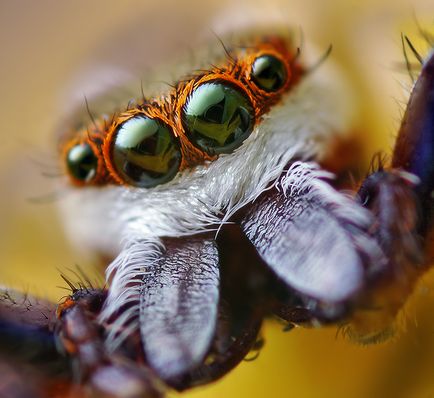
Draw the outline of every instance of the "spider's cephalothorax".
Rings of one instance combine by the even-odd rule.
[[[351,109],[345,89],[336,80],[328,62],[314,69],[304,66],[301,55],[283,35],[267,35],[226,49],[227,57],[177,83],[167,93],[153,99],[137,101],[127,109],[99,119],[66,135],[61,142],[61,158],[72,183],[70,194],[62,202],[68,227],[79,244],[115,258],[107,269],[107,289],[102,291],[69,284],[74,292],[58,309],[54,329],[58,345],[78,363],[83,384],[99,392],[123,397],[160,396],[166,386],[181,390],[217,379],[239,363],[255,345],[263,318],[274,314],[291,325],[335,323],[345,327],[349,335],[361,342],[377,341],[392,333],[392,321],[432,259],[432,234],[434,134],[433,122],[434,56],[426,60],[408,106],[391,165],[381,165],[356,187],[354,197],[337,191],[329,168],[343,176],[344,172],[332,158],[351,135]],[[51,324],[31,324],[43,335],[53,336]],[[19,316],[9,321],[20,332],[27,327]],[[6,295],[1,302],[7,309],[11,301]]]

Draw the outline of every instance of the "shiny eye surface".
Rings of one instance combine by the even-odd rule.
[[[271,55],[263,55],[255,59],[252,66],[251,76],[256,85],[263,90],[269,92],[276,91],[281,88],[284,84],[287,77],[287,73],[286,68],[282,61],[275,57]]]
[[[112,154],[114,166],[119,175],[125,182],[138,187],[149,188],[169,181],[177,174],[181,160],[181,152],[175,140],[168,127],[161,122],[144,116],[139,116],[130,119],[123,123],[117,131],[113,141]]]
[[[233,87],[223,83],[214,82],[200,85],[196,90],[192,92],[184,109],[184,120],[186,124],[188,137],[201,149],[211,155],[223,153],[229,153],[239,146],[249,136],[252,131],[254,122],[254,112],[251,104],[247,97],[246,97]]]
[[[88,182],[95,177],[98,165],[98,159],[90,145],[85,143],[73,146],[68,152],[66,158],[66,163],[68,171],[73,178],[79,181],[84,182]]]

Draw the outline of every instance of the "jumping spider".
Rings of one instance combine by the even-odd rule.
[[[338,156],[351,138],[345,104],[336,100],[346,95],[331,77],[327,60],[313,67],[303,63],[303,55],[285,34],[268,32],[243,39],[241,45],[224,47],[227,55],[206,69],[194,71],[158,97],[137,99],[121,111],[95,118],[92,123],[76,124],[62,136],[59,146],[60,159],[69,178],[71,193],[61,202],[69,228],[98,251],[114,258],[106,270],[106,288],[96,288],[88,281],[76,284],[66,279],[73,292],[59,306],[4,289],[0,300],[1,352],[2,383],[0,392],[13,397],[78,396],[86,391],[97,396],[128,397],[160,397],[168,387],[181,391],[219,378],[237,365],[256,344],[263,319],[273,314],[287,323],[289,329],[294,325],[338,324],[360,342],[380,341],[392,332],[391,323],[433,258],[434,104],[434,54],[424,60],[401,126],[391,161],[379,160],[367,177],[352,185],[353,193],[348,195],[348,165],[341,167]],[[33,383],[23,383],[23,372],[29,376]]]

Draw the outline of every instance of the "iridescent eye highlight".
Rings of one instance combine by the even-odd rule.
[[[169,181],[177,174],[181,161],[181,153],[175,138],[167,126],[158,120],[142,116],[136,116],[126,121],[120,126],[115,134],[112,146],[112,157],[114,166],[119,176],[127,183],[138,187],[149,188]]]
[[[66,159],[66,163],[67,169],[70,175],[77,181],[86,183],[91,181],[95,177],[98,165],[98,159],[90,145],[86,143],[78,144],[74,146],[67,152]]]
[[[188,137],[194,144],[207,153],[211,155],[223,153],[229,153],[239,146],[249,136],[252,131],[254,123],[254,113],[253,108],[248,98],[238,90],[228,84],[217,82],[205,83],[196,88],[190,95],[184,109],[183,117],[186,127],[186,133]]]
[[[256,85],[261,89],[268,92],[276,91],[283,87],[287,78],[287,72],[285,66],[281,60],[272,55],[263,55],[256,58],[252,65],[251,76]]]

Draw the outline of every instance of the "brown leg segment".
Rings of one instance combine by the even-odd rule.
[[[106,291],[81,289],[76,291],[59,307],[57,329],[60,340],[66,351],[77,365],[78,382],[84,385],[93,396],[103,397],[136,398],[143,397],[156,398],[164,395],[157,379],[149,369],[128,359],[119,355],[109,355],[106,351],[103,340],[103,335],[100,325],[95,321],[105,298]]]

